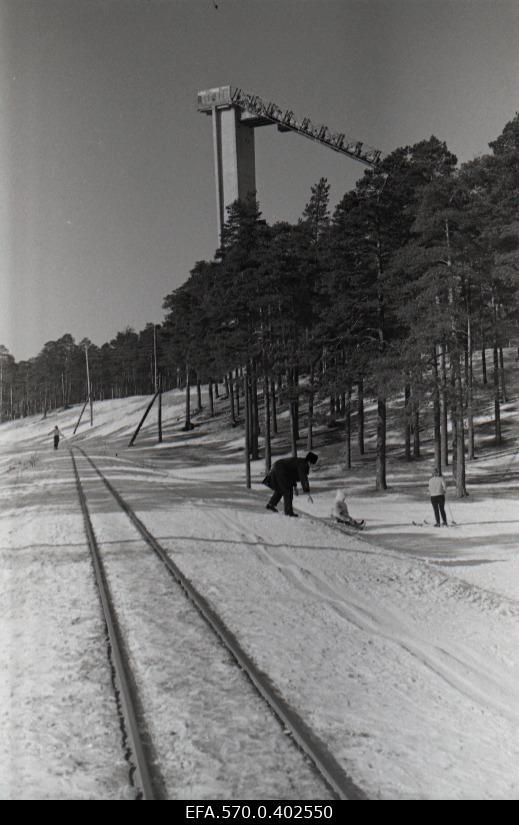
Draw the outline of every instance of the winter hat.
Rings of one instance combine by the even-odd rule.
[[[318,460],[318,456],[314,453],[313,452],[309,452],[305,457],[305,461],[311,464],[315,464]]]

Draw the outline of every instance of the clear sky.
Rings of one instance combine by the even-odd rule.
[[[45,343],[69,332],[78,340],[87,335],[99,346],[128,325],[140,329],[149,321],[163,320],[162,298],[185,280],[196,260],[212,258],[217,244],[211,120],[196,111],[197,90],[230,83],[386,151],[436,135],[463,161],[483,153],[519,108],[519,0],[218,0],[217,11],[212,0],[0,0],[0,340],[19,361],[37,354]],[[258,199],[267,221],[300,217],[313,185],[322,175],[330,180],[332,207],[363,173],[363,166],[299,136],[267,127],[256,130]]]

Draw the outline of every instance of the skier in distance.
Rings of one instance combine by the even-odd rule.
[[[59,446],[60,436],[64,438],[66,437],[63,432],[62,433],[57,425],[56,425],[50,434],[53,435],[53,440],[54,450],[57,450]]]

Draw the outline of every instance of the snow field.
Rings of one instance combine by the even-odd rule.
[[[269,493],[261,484],[263,462],[253,464],[253,490],[244,489],[240,430],[227,430],[221,417],[185,435],[178,428],[184,397],[174,391],[164,396],[165,442],[155,446],[154,421],[147,422],[134,449],[125,447],[147,403],[145,398],[95,404],[95,428],[82,427],[77,442],[115,468],[108,477],[193,583],[208,598],[257,663],[310,724],[369,796],[384,799],[519,799],[519,699],[519,575],[517,498],[519,482],[515,402],[504,411],[508,442],[498,451],[479,443],[478,460],[468,465],[470,498],[462,502],[447,496],[458,527],[435,531],[426,487],[431,458],[407,465],[396,454],[389,457],[387,494],[374,494],[369,456],[345,475],[338,445],[316,446],[320,461],[311,477],[313,505],[300,495],[294,504],[313,516],[328,516],[336,487],[347,486],[350,511],[368,522],[362,536],[346,536],[316,521],[289,519],[263,510]],[[72,695],[91,707],[91,690],[104,691],[104,675],[84,692],[77,661],[68,653],[78,628],[90,628],[95,605],[88,591],[93,587],[74,554],[82,555],[84,543],[66,452],[52,453],[49,432],[55,422],[69,435],[78,413],[73,409],[46,421],[14,422],[0,426],[0,485],[5,506],[0,517],[2,568],[2,610],[3,646],[15,651],[22,627],[26,663],[9,659],[0,682],[3,699],[14,689],[15,702],[2,702],[5,726],[22,733],[25,749],[0,745],[2,767],[10,765],[4,796],[15,796],[24,783],[30,793],[65,798],[59,771],[71,772],[68,750],[76,732],[71,698],[54,748],[45,735],[58,712],[63,683],[53,678],[65,659],[74,672]],[[145,687],[153,694],[156,685],[183,681],[167,664],[172,639],[160,592],[139,607],[135,646],[159,626],[161,639],[143,670]],[[109,544],[114,581],[128,576],[127,560],[136,551],[110,507],[96,495],[96,528]],[[192,722],[177,709],[164,730],[164,753],[168,754],[167,732],[175,731],[170,755],[183,754],[186,780],[197,760],[185,734]],[[94,769],[94,780],[74,770],[74,791],[81,795],[125,795],[114,757],[109,789]],[[214,753],[183,788],[195,796],[212,790],[222,765],[220,753]],[[241,760],[246,796],[261,798],[243,741],[234,756]],[[26,708],[38,705],[38,686],[45,685],[47,700],[44,720],[35,726]],[[210,675],[216,685],[226,681],[226,666],[221,662]],[[43,771],[30,754],[40,749],[50,767]],[[104,740],[95,721],[91,732],[99,732],[93,749],[104,752]],[[46,571],[39,583],[25,572],[31,566]],[[71,593],[66,571],[79,571]],[[53,605],[57,624],[49,623],[46,605]],[[53,641],[62,634],[67,654]],[[33,662],[37,669],[37,686],[30,674]],[[159,615],[153,615],[153,602],[162,605]],[[195,690],[191,713],[198,714]],[[195,750],[204,751],[202,735]]]

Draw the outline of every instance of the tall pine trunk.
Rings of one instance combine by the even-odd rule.
[[[413,414],[413,458],[420,458],[420,427],[419,404],[418,400],[413,392],[412,410]]]
[[[264,369],[264,413],[265,433],[265,437],[264,441],[265,445],[265,470],[267,474],[270,471],[271,467],[271,432],[270,409],[270,384],[268,371],[266,367]]]
[[[442,466],[444,469],[448,466],[449,460],[448,437],[448,401],[447,376],[445,346],[442,344],[440,350],[440,366],[441,374],[440,378],[441,382],[440,397],[441,415],[440,419],[441,439],[441,448],[442,452],[441,459]]]
[[[296,440],[298,440],[300,436],[299,427],[299,421],[300,417],[299,412],[299,368],[295,366],[293,374],[293,389],[295,396],[294,418],[295,434]]]
[[[364,435],[364,393],[363,380],[361,379],[357,384],[357,412],[358,422],[357,426],[358,430],[358,442],[359,454],[363,456],[365,452]]]
[[[467,382],[467,409],[468,431],[468,459],[472,461],[475,457],[475,440],[474,423],[473,400],[473,351],[472,326],[469,311],[467,322],[467,343],[468,359]]]
[[[411,395],[410,386],[406,383],[404,390],[404,423],[405,431],[404,429],[405,447],[405,458],[409,463],[411,460],[411,418],[410,401]]]
[[[226,385],[229,397],[230,403],[230,407],[231,421],[233,425],[236,423],[236,414],[234,394],[234,390],[232,372],[231,370],[226,381]]]
[[[289,402],[290,422],[291,449],[293,457],[297,457],[297,441],[296,432],[295,409],[295,401],[291,399]]]
[[[258,398],[258,394],[256,366],[252,361],[250,369],[250,376],[249,381],[250,385],[251,405],[251,455],[253,460],[257,460],[259,457],[259,421]]]
[[[199,378],[197,374],[197,376],[197,412],[199,412],[203,410],[202,402],[201,383]]]
[[[240,415],[240,382],[239,371],[236,367],[235,374],[235,379],[234,383],[235,391],[235,399],[236,415],[238,419]],[[232,377],[232,371],[231,373],[231,379]]]
[[[251,489],[251,475],[250,452],[251,426],[251,398],[249,382],[249,372],[246,368],[244,379],[244,407],[245,423],[244,446],[245,461],[246,483],[247,488]]]
[[[273,375],[270,383],[271,389],[272,411],[272,431],[274,435],[278,435],[277,414],[277,398],[276,394],[275,379]]]
[[[376,490],[387,490],[386,475],[386,448],[387,426],[386,421],[387,413],[386,398],[380,396],[380,387],[378,390],[377,413],[377,435],[376,458]],[[381,355],[384,353],[386,343],[385,340],[385,308],[382,281],[382,248],[380,234],[377,240],[377,274],[378,320],[378,341],[379,351]]]
[[[377,404],[377,440],[376,463],[376,490],[387,490],[386,474],[386,400],[379,397]]]
[[[190,369],[188,364],[186,364],[186,375],[185,398],[185,424],[184,429],[188,430],[192,428],[191,419],[191,412],[190,373]]]
[[[501,345],[499,348],[500,373],[501,395],[502,404],[507,402],[506,386],[505,377],[504,360],[503,349]]]
[[[213,382],[212,378],[209,378],[208,387],[209,404],[210,412],[210,417],[214,417],[214,401],[213,386]]]
[[[501,416],[500,413],[500,394],[501,390],[499,358],[499,348],[497,314],[496,301],[494,291],[492,297],[493,327],[494,342],[493,349],[493,377],[494,397],[495,419],[495,438],[496,444],[502,444]]]
[[[351,454],[351,384],[348,388],[347,396],[345,396],[344,422],[345,436],[345,450],[346,468],[350,470],[352,465]]]
[[[313,362],[310,367],[310,382],[308,402],[308,418],[307,441],[307,450],[310,451],[313,449],[313,427],[314,405],[314,374],[315,368]]]
[[[466,488],[465,461],[464,413],[463,406],[463,390],[461,376],[461,369],[459,355],[455,355],[455,409],[456,431],[456,465],[455,476],[457,497],[462,498],[468,495]]]
[[[502,443],[501,417],[500,414],[500,392],[499,369],[498,347],[496,342],[493,348],[493,384],[494,388],[495,432],[495,443],[498,445]]]
[[[442,471],[441,431],[441,414],[440,399],[439,378],[436,346],[433,346],[432,358],[434,382],[433,401],[434,451],[434,455],[435,465],[441,475]]]

